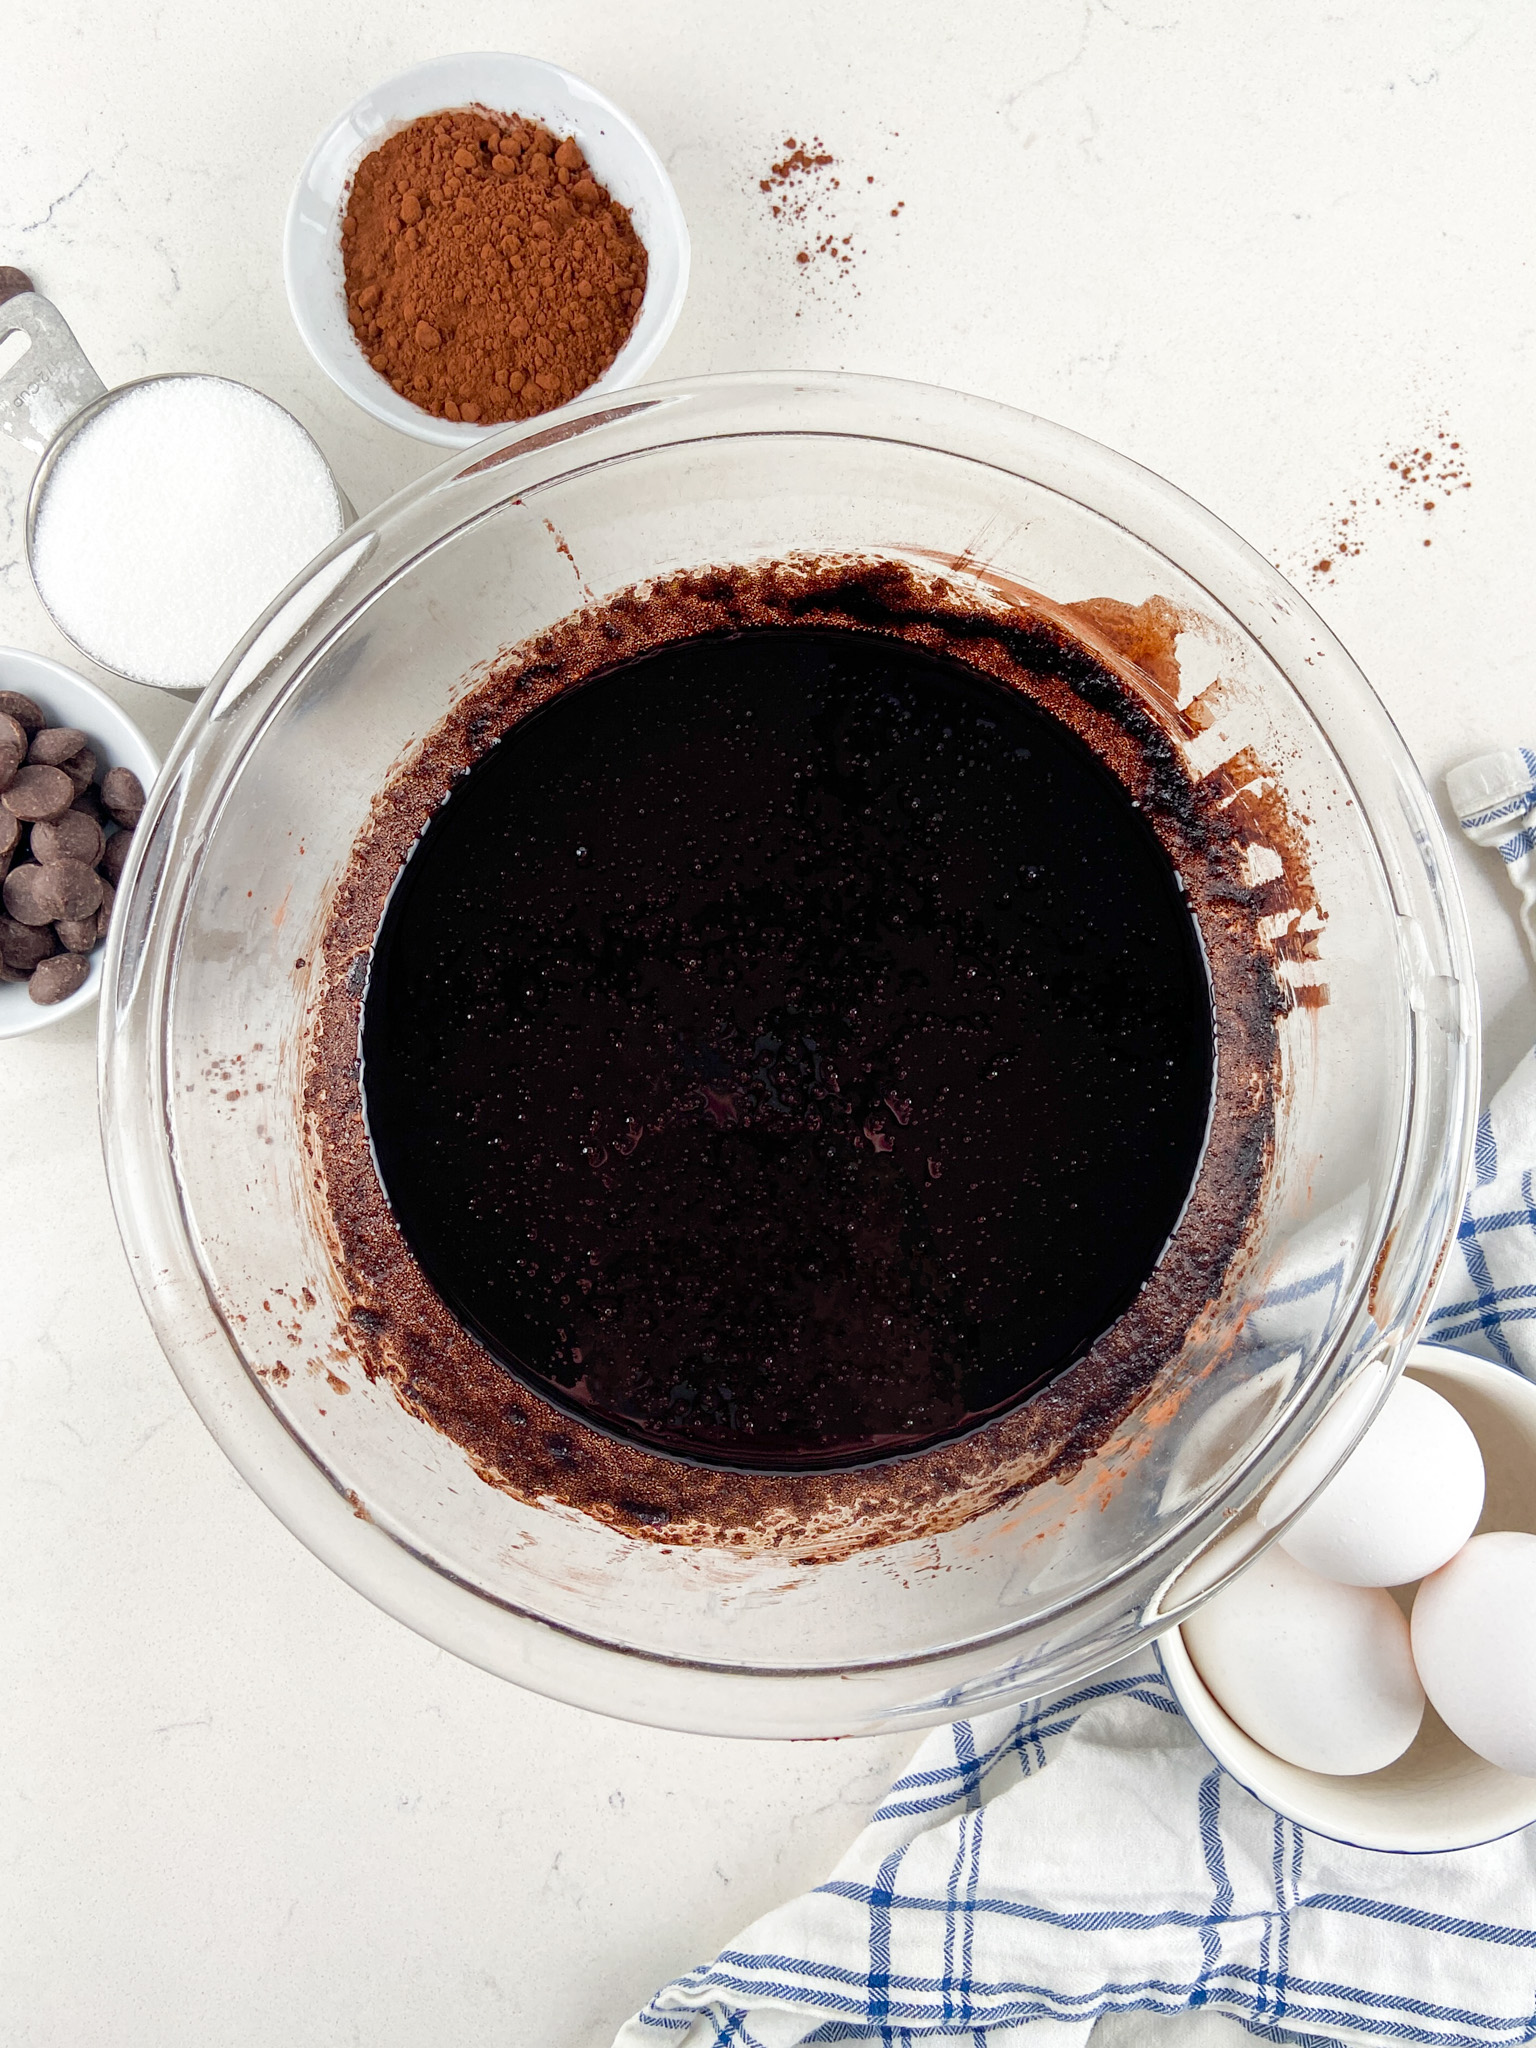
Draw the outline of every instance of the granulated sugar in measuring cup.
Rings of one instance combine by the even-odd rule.
[[[131,680],[183,691],[205,687],[252,622],[284,586],[350,521],[351,512],[315,442],[283,408],[246,385],[205,374],[161,375],[105,391],[55,307],[36,293],[23,292],[0,303],[0,334],[23,332],[31,345],[0,383],[0,427],[43,455],[31,490],[26,527],[29,564],[39,595],[62,632],[95,662]]]

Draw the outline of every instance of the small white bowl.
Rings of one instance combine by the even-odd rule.
[[[1536,1779],[1517,1776],[1483,1760],[1458,1740],[1429,1705],[1417,1738],[1401,1758],[1379,1771],[1359,1776],[1327,1776],[1287,1763],[1251,1739],[1222,1709],[1195,1670],[1179,1627],[1157,1642],[1164,1671],[1189,1721],[1217,1762],[1261,1801],[1308,1829],[1351,1846],[1400,1853],[1436,1853],[1479,1846],[1536,1822]],[[1474,1431],[1485,1463],[1487,1491],[1478,1530],[1536,1531],[1536,1385],[1512,1371],[1467,1354],[1420,1344],[1411,1353],[1406,1371],[1451,1401]],[[1393,1590],[1407,1612],[1413,1588]]]
[[[466,448],[511,424],[472,425],[437,418],[398,394],[367,360],[353,334],[346,313],[340,227],[351,179],[362,157],[388,136],[424,114],[474,105],[539,121],[558,136],[573,134],[599,182],[628,210],[649,257],[644,303],[627,341],[605,374],[579,396],[632,386],[643,377],[675,327],[687,289],[691,248],[686,223],[670,179],[654,149],[636,125],[599,91],[554,64],[510,54],[473,53],[434,59],[387,82],[357,101],[324,132],[301,173],[288,211],[284,240],[284,277],[293,318],[311,354],[338,386],[374,417],[428,442]],[[562,407],[520,423],[526,429],[541,429],[562,416]]]
[[[98,758],[100,772],[117,765],[134,771],[149,794],[159,772],[159,761],[135,723],[97,686],[57,662],[24,650],[0,647],[0,689],[22,692],[39,704],[50,724],[72,726],[84,731]],[[34,1004],[25,983],[0,983],[0,1039],[15,1037],[54,1024],[94,1004],[100,990],[104,944],[90,953],[88,978],[76,992],[55,1005]]]

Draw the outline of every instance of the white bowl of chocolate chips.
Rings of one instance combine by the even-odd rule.
[[[91,1005],[99,994],[104,943],[113,901],[148,789],[159,771],[156,757],[134,722],[97,686],[48,658],[17,649],[0,649],[0,868],[5,908],[0,920],[0,1038],[18,1036],[62,1020]]]
[[[288,1526],[351,1584],[427,1637],[523,1685],[635,1719],[748,1734],[818,1735],[934,1722],[1080,1678],[1171,1625],[1160,1589],[1256,1498],[1344,1382],[1391,1353],[1418,1315],[1457,1217],[1478,1101],[1469,941],[1434,808],[1387,716],[1338,640],[1265,561],[1168,484],[1063,428],[963,395],[855,376],[740,375],[588,399],[554,432],[500,430],[348,530],[256,628],[194,709],[151,800],[108,941],[102,1047],[104,1137],[117,1212],[146,1307],[188,1394],[229,1456]]]

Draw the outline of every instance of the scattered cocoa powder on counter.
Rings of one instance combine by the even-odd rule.
[[[770,196],[771,217],[796,223],[804,221],[811,209],[822,174],[827,173],[827,185],[830,190],[838,190],[841,180],[831,173],[836,160],[817,136],[807,144],[799,144],[792,135],[784,143],[784,158],[771,164],[768,174],[759,180],[759,189]]]
[[[1397,499],[1432,514],[1451,492],[1472,487],[1460,441],[1452,437],[1442,424],[1434,430],[1431,445],[1404,449],[1387,461]],[[1432,538],[1426,535],[1423,540],[1424,547],[1432,546]]]
[[[803,275],[848,277],[859,255],[867,254],[852,231],[840,231],[839,205],[846,209],[855,192],[867,198],[867,188],[877,184],[872,173],[855,182],[849,200],[836,202],[832,195],[841,191],[843,182],[837,171],[838,160],[818,136],[800,139],[788,135],[782,144],[783,152],[757,180],[759,190],[767,199],[771,218],[791,234],[794,262]],[[899,217],[906,202],[900,201],[885,209],[893,220]]]
[[[1382,453],[1385,477],[1378,488],[1368,487],[1329,507],[1329,539],[1323,550],[1306,565],[1312,577],[1333,582],[1340,562],[1365,552],[1361,514],[1393,503],[1405,512],[1432,514],[1456,491],[1471,489],[1472,484],[1462,444],[1442,421],[1427,431],[1423,442]],[[1433,535],[1422,535],[1422,547],[1431,547]]]
[[[486,424],[532,417],[577,396],[605,373],[628,338],[643,302],[649,262],[627,211],[596,181],[578,145],[520,117],[473,107],[420,117],[364,157],[353,179],[341,231],[348,318],[364,354],[396,391],[438,418]]]

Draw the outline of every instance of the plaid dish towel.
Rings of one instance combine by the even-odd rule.
[[[1536,1073],[1535,1050],[1521,1061],[1480,1120],[1475,1147],[1473,1184],[1424,1335],[1426,1340],[1472,1351],[1536,1377]],[[1477,843],[1498,850],[1522,898],[1522,925],[1536,954],[1536,750],[1525,748],[1479,757],[1447,775],[1447,789],[1464,831]]]
[[[620,2031],[614,2048],[793,2048],[805,2042],[859,2048],[1080,2048],[1103,2015],[1147,2014],[1148,2037],[1178,2047],[1199,2011],[1205,2024],[1281,2042],[1395,2042],[1461,2048],[1536,2042],[1536,1829],[1462,1853],[1409,1858],[1346,1848],[1281,1819],[1222,1772],[1196,1739],[1149,1651],[1062,1694],[935,1730],[826,1884],[760,1919],[712,1962],[673,1982]],[[1480,1123],[1472,1191],[1425,1336],[1536,1373],[1536,1053],[1523,1059]],[[1499,847],[1525,900],[1525,926],[1536,948],[1536,752],[1487,756],[1447,778],[1454,805],[1470,837]]]
[[[615,2048],[785,2048],[804,2043],[890,2048],[964,2043],[966,2048],[1082,2048],[1100,2015],[1132,2008],[1159,2014],[1226,2013],[1263,2038],[1452,2044],[1527,2044],[1536,2031],[1536,1847],[1527,1833],[1479,1850],[1417,1858],[1346,1849],[1283,1820],[1224,1774],[1198,1742],[1149,1652],[1053,1699],[936,1729],[838,1868],[822,1888],[766,1915],[709,1964],[674,1982],[620,2032]],[[1180,2024],[1164,2025],[1169,2048],[1179,2048]]]
[[[1536,952],[1536,750],[1524,747],[1481,756],[1451,771],[1446,778],[1447,791],[1463,831],[1477,844],[1498,850],[1522,899],[1522,923],[1531,948]]]

